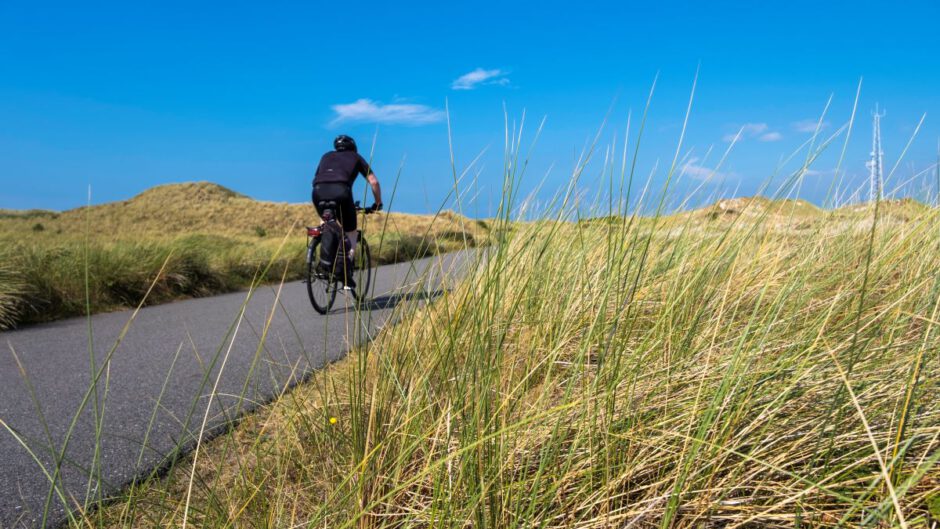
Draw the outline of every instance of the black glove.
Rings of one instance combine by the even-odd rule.
[[[368,208],[370,213],[374,213],[378,211],[381,211],[384,205],[380,203],[376,203],[374,204]]]

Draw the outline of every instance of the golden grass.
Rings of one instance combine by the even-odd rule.
[[[187,485],[194,484],[187,520],[191,526],[300,527],[856,527],[935,527],[940,521],[931,513],[940,496],[940,361],[937,355],[940,305],[938,211],[926,210],[907,221],[885,218],[872,239],[852,222],[796,219],[746,217],[732,225],[695,215],[664,221],[611,218],[603,224],[534,223],[511,234],[461,286],[431,306],[419,308],[366,347],[246,419],[232,432],[206,445],[190,483],[191,460],[184,460],[166,476],[134,487],[88,524],[111,527],[181,525]]]
[[[245,288],[275,252],[285,234],[289,236],[286,252],[280,258],[289,269],[288,280],[302,277],[306,237],[305,226],[320,223],[312,205],[257,201],[214,184],[202,182],[157,186],[127,201],[80,208],[59,213],[42,211],[0,212],[0,329],[17,323],[42,321],[84,314],[87,304],[95,312],[136,306],[153,281],[157,282],[148,304]],[[472,245],[485,242],[488,237],[488,223],[466,219],[446,210],[437,216],[381,213],[369,217],[361,225],[372,245],[375,264],[410,260],[420,256],[460,249],[465,241]],[[166,273],[158,278],[157,272],[167,259],[170,263]],[[85,270],[89,271],[89,289],[86,297]]]
[[[319,220],[311,203],[282,203],[255,200],[218,185],[206,182],[158,185],[129,200],[88,207],[83,207],[59,213],[34,210],[20,212],[0,211],[0,240],[38,239],[43,242],[84,237],[87,225],[92,237],[108,240],[149,240],[195,233],[254,239],[269,237],[280,238],[293,228],[297,236],[303,236],[303,226],[317,224]],[[430,227],[430,216],[395,213],[381,213],[369,219],[375,224],[384,223],[387,215],[389,231],[414,236],[423,236],[430,229],[432,235],[452,231],[459,232],[464,225],[470,234],[481,234],[481,227],[473,222],[462,223],[454,213],[446,212]],[[266,234],[259,238],[259,229]]]

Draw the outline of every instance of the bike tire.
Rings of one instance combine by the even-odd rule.
[[[356,299],[360,303],[369,297],[372,284],[372,278],[374,274],[371,253],[368,243],[364,237],[360,237],[355,254],[354,263],[354,275],[353,277],[357,284]]]
[[[335,301],[337,290],[336,283],[328,278],[321,278],[317,272],[319,241],[315,239],[310,245],[307,256],[307,268],[306,285],[309,298],[314,309],[320,314],[327,314]]]

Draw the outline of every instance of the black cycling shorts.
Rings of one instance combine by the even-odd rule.
[[[312,193],[312,200],[318,213],[322,219],[324,209],[322,206],[324,201],[332,201],[336,202],[336,207],[334,213],[337,219],[343,227],[344,231],[353,231],[357,229],[357,217],[353,200],[351,187],[345,184],[338,183],[315,184]]]

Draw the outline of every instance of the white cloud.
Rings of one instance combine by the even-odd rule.
[[[495,84],[504,86],[509,84],[509,80],[506,76],[507,72],[499,69],[488,70],[481,68],[476,69],[461,76],[452,82],[452,89],[457,90],[471,90],[483,84],[488,85]]]
[[[792,126],[795,131],[803,133],[815,133],[818,124],[820,130],[826,129],[831,124],[827,121],[823,121],[820,125],[818,119],[807,119],[792,123]]]
[[[803,172],[803,176],[810,177],[815,177],[832,176],[836,173],[834,169],[822,170],[817,170],[808,168]]]
[[[693,157],[686,161],[683,165],[680,172],[680,176],[686,175],[696,179],[703,180],[726,177],[727,175],[699,164],[701,158]]]
[[[744,133],[750,135],[754,135],[762,133],[768,129],[768,125],[765,123],[746,123],[741,127]]]
[[[336,115],[329,125],[353,122],[392,124],[417,125],[429,124],[443,120],[445,116],[443,111],[419,104],[407,104],[403,103],[385,104],[367,99],[360,99],[352,103],[332,105],[332,109]]]
[[[772,131],[759,136],[758,140],[762,142],[772,142],[779,141],[783,138],[782,134],[778,132]]]
[[[728,134],[723,137],[723,141],[728,142],[735,141],[736,137],[739,141],[744,139],[756,137],[766,133],[770,127],[765,123],[746,123],[740,127],[738,131],[732,134]]]

